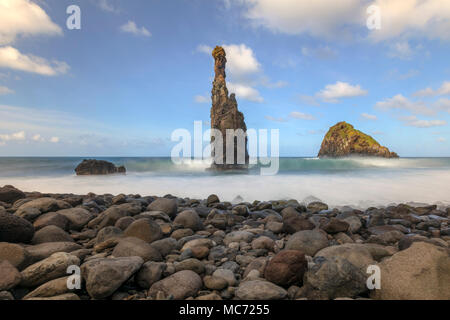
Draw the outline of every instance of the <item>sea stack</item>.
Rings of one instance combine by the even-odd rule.
[[[227,60],[225,51],[222,47],[218,46],[213,50],[212,55],[215,61],[215,78],[213,83],[212,96],[211,123],[211,128],[221,131],[222,137],[222,148],[223,152],[221,157],[217,152],[220,145],[212,134],[211,141],[213,147],[212,152],[213,164],[212,162],[211,170],[219,171],[244,170],[248,169],[248,160],[247,139],[246,135],[247,129],[244,119],[243,113],[239,112],[237,103],[234,92],[229,97],[226,85],[226,74],[225,69]],[[232,129],[236,132],[242,131],[245,135],[245,141],[240,141],[236,136],[233,140],[234,157],[233,161],[226,161],[226,150],[227,146],[226,139],[227,129]],[[239,144],[244,147],[238,148]],[[218,155],[216,160],[216,154]]]
[[[392,158],[400,158],[395,152],[391,152],[387,147],[382,146],[374,139],[370,136],[360,131],[355,129],[352,125],[345,122],[339,122],[329,130],[324,139],[318,156],[320,158],[327,158],[325,157],[335,158],[353,156]]]

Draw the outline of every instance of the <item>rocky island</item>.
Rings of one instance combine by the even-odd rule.
[[[259,299],[263,300],[328,299],[450,299],[450,231],[449,224],[450,206],[395,204],[384,208],[369,208],[363,211],[349,207],[331,208],[319,200],[299,202],[295,200],[261,201],[233,203],[220,200],[216,194],[204,199],[181,198],[169,195],[162,197],[134,195],[98,195],[91,193],[86,195],[33,193],[23,192],[11,186],[4,186],[0,193],[0,300],[24,299],[29,300],[87,300],[91,299],[138,300],[194,299],[199,300]],[[369,289],[366,284],[368,266],[378,265],[381,271],[381,289]],[[69,266],[81,269],[81,287],[68,287]]]
[[[214,162],[211,167],[212,170],[221,171],[240,170],[244,170],[248,168],[249,155],[247,149],[247,138],[245,138],[245,149],[241,151],[245,152],[245,159],[244,163],[238,163],[238,142],[236,138],[234,140],[234,159],[233,163],[226,163],[226,133],[227,129],[231,129],[236,130],[241,129],[246,134],[247,128],[244,119],[243,113],[239,111],[234,92],[229,97],[226,82],[226,74],[225,69],[227,60],[225,51],[222,47],[218,46],[211,52],[215,62],[215,78],[213,83],[212,96],[211,121],[211,128],[219,130],[221,132],[223,139],[222,147],[223,151],[222,155],[223,159],[222,163]],[[212,136],[211,143],[215,149],[221,146],[215,143],[215,139]],[[212,157],[214,160],[215,154],[213,149]]]
[[[83,162],[78,165],[75,169],[75,171],[78,176],[83,175],[99,175],[118,174],[122,174],[126,173],[126,168],[123,166],[116,167],[113,163],[107,161],[101,160],[83,160]]]
[[[323,141],[321,147],[318,157],[323,158],[329,157],[334,158],[353,156],[393,158],[400,158],[395,152],[391,152],[387,147],[382,146],[374,139],[370,136],[360,131],[355,129],[352,125],[345,122],[340,122],[330,128]]]

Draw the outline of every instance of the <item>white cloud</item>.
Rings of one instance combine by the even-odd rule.
[[[60,140],[60,138],[58,137],[51,137],[50,140],[50,142],[54,143],[58,143]]]
[[[301,50],[302,55],[306,56],[307,57],[313,57],[322,60],[328,60],[336,57],[337,55],[337,51],[333,49],[328,46],[324,46],[315,48],[312,48],[304,46]]]
[[[212,54],[213,48],[207,45],[201,44],[197,46],[197,51],[203,53],[208,54]]]
[[[348,35],[349,29],[353,35],[359,31],[367,33],[366,21],[368,17],[366,10],[372,4],[380,7],[381,19],[381,29],[369,32],[369,38],[375,41],[379,41],[400,38],[424,37],[432,39],[450,40],[450,2],[441,0],[341,0],[337,1],[319,0],[226,0],[227,4],[235,4],[243,8],[245,17],[249,19],[254,26],[266,28],[274,32],[279,32],[289,34],[305,34],[329,38],[334,37],[338,39],[337,35]]]
[[[450,33],[447,31],[450,30],[450,2],[439,0],[377,0],[373,3],[381,9],[382,25],[381,29],[372,32],[370,37],[376,41],[398,38],[403,38],[424,37],[432,39],[450,40]]]
[[[270,121],[283,123],[281,122],[287,122],[287,119],[281,117],[277,118],[272,116],[265,116],[265,120],[266,119]]]
[[[436,108],[441,111],[445,111],[449,113],[450,113],[450,99],[442,98],[435,103]]]
[[[430,96],[449,95],[450,95],[450,81],[447,81],[442,83],[441,87],[436,90],[431,89],[433,88],[429,88],[429,87],[418,91],[413,94],[415,96],[421,97]]]
[[[138,36],[151,37],[151,34],[149,30],[144,27],[141,27],[139,28],[134,21],[128,21],[128,22],[120,27],[121,32],[130,33]]]
[[[234,2],[243,4],[245,8],[245,16],[252,21],[255,26],[262,26],[274,32],[280,32],[290,34],[301,34],[305,33],[310,35],[330,37],[339,33],[344,30],[346,25],[362,22],[364,15],[364,11],[359,0],[341,0],[337,1],[321,0],[312,1],[308,0],[239,0]]]
[[[317,93],[317,97],[321,98],[323,101],[327,102],[336,103],[341,98],[347,98],[367,95],[369,91],[362,89],[360,85],[352,85],[348,83],[342,82],[337,82],[334,84],[327,85],[324,89]]]
[[[18,36],[47,35],[62,35],[62,29],[52,21],[45,11],[34,2],[27,0],[0,0],[0,45],[9,44],[14,42]]]
[[[25,131],[21,131],[19,132],[18,132],[10,134],[0,134],[0,141],[6,142],[7,141],[22,141],[26,139],[26,135]]]
[[[411,101],[407,98],[400,94],[380,102],[376,103],[375,107],[379,109],[387,111],[390,110],[401,110],[408,111],[412,113],[417,114],[431,115],[435,114],[435,110],[431,109],[424,103],[420,101]]]
[[[262,103],[264,100],[261,96],[258,90],[249,86],[239,83],[233,83],[229,82],[228,85],[229,90],[231,93],[235,93],[237,97],[254,102]]]
[[[225,50],[227,58],[227,67],[230,73],[235,81],[245,80],[251,75],[257,73],[261,71],[261,65],[256,58],[254,53],[252,49],[248,47],[244,44],[237,45],[231,44],[233,45],[222,45]]]
[[[0,95],[5,95],[14,93],[14,90],[12,90],[4,86],[0,86]]]
[[[400,120],[403,121],[406,126],[409,126],[419,128],[427,128],[443,126],[447,125],[447,122],[443,120],[423,120],[419,119],[415,116],[409,116],[407,117],[401,117]]]
[[[113,13],[118,13],[119,11],[116,7],[109,2],[109,0],[94,0],[103,11]]]
[[[392,44],[390,47],[390,51],[388,52],[388,56],[392,58],[398,58],[403,60],[407,60],[411,59],[414,53],[413,49],[412,49],[407,41],[403,41]]]
[[[366,114],[368,113],[362,113],[361,116],[366,119],[369,120],[376,120],[378,119],[376,115]]]
[[[289,116],[292,118],[296,119],[307,120],[315,120],[315,117],[313,115],[302,113],[303,112],[293,111],[295,112],[291,112]]]
[[[197,95],[194,97],[194,101],[197,103],[209,103],[211,102],[211,98],[207,96]]]
[[[70,68],[67,63],[55,60],[50,62],[43,58],[32,55],[23,54],[16,49],[10,46],[5,47],[0,47],[0,68],[8,68],[48,76],[54,76],[67,73]]]
[[[46,140],[39,134],[35,134],[34,136],[33,134],[32,140],[36,142],[42,142]]]
[[[436,141],[443,143],[447,141],[446,138],[442,137],[440,137],[436,139],[438,140]]]

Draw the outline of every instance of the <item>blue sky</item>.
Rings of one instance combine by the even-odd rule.
[[[3,0],[0,4],[0,156],[168,156],[175,143],[170,141],[171,132],[179,128],[193,129],[193,121],[203,120],[207,129],[210,112],[210,95],[213,77],[213,61],[210,52],[215,45],[224,45],[228,58],[228,88],[237,94],[239,109],[244,113],[249,129],[280,129],[280,152],[282,156],[315,156],[329,127],[340,121],[349,122],[402,156],[450,156],[450,64],[448,60],[450,45],[450,3],[434,0],[421,1],[411,0],[344,0],[336,3],[324,0],[317,0],[313,6],[307,0],[97,0],[47,0],[43,1]],[[81,30],[68,30],[66,8],[74,3],[81,8]],[[380,11],[381,30],[368,30],[366,8],[375,4]]]

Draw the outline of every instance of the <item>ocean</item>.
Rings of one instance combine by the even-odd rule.
[[[363,158],[329,159],[307,158],[281,158],[279,173],[273,176],[261,176],[258,166],[252,167],[248,174],[216,174],[206,170],[207,165],[199,161],[176,165],[168,158],[95,158],[112,162],[117,165],[126,165],[127,175],[97,176],[75,176],[74,168],[85,158],[62,158],[58,157],[42,158],[31,158],[5,157],[0,159],[0,186],[11,185],[28,192],[87,194],[91,192],[98,194],[134,194],[160,196],[170,194],[180,197],[203,199],[212,194],[217,194],[222,201],[234,201],[239,196],[245,201],[251,202],[255,200],[263,201],[289,199],[310,201],[316,198],[334,207],[347,205],[362,209],[372,206],[384,206],[401,203],[420,203],[444,205],[450,205],[450,158],[405,158],[397,159]]]

